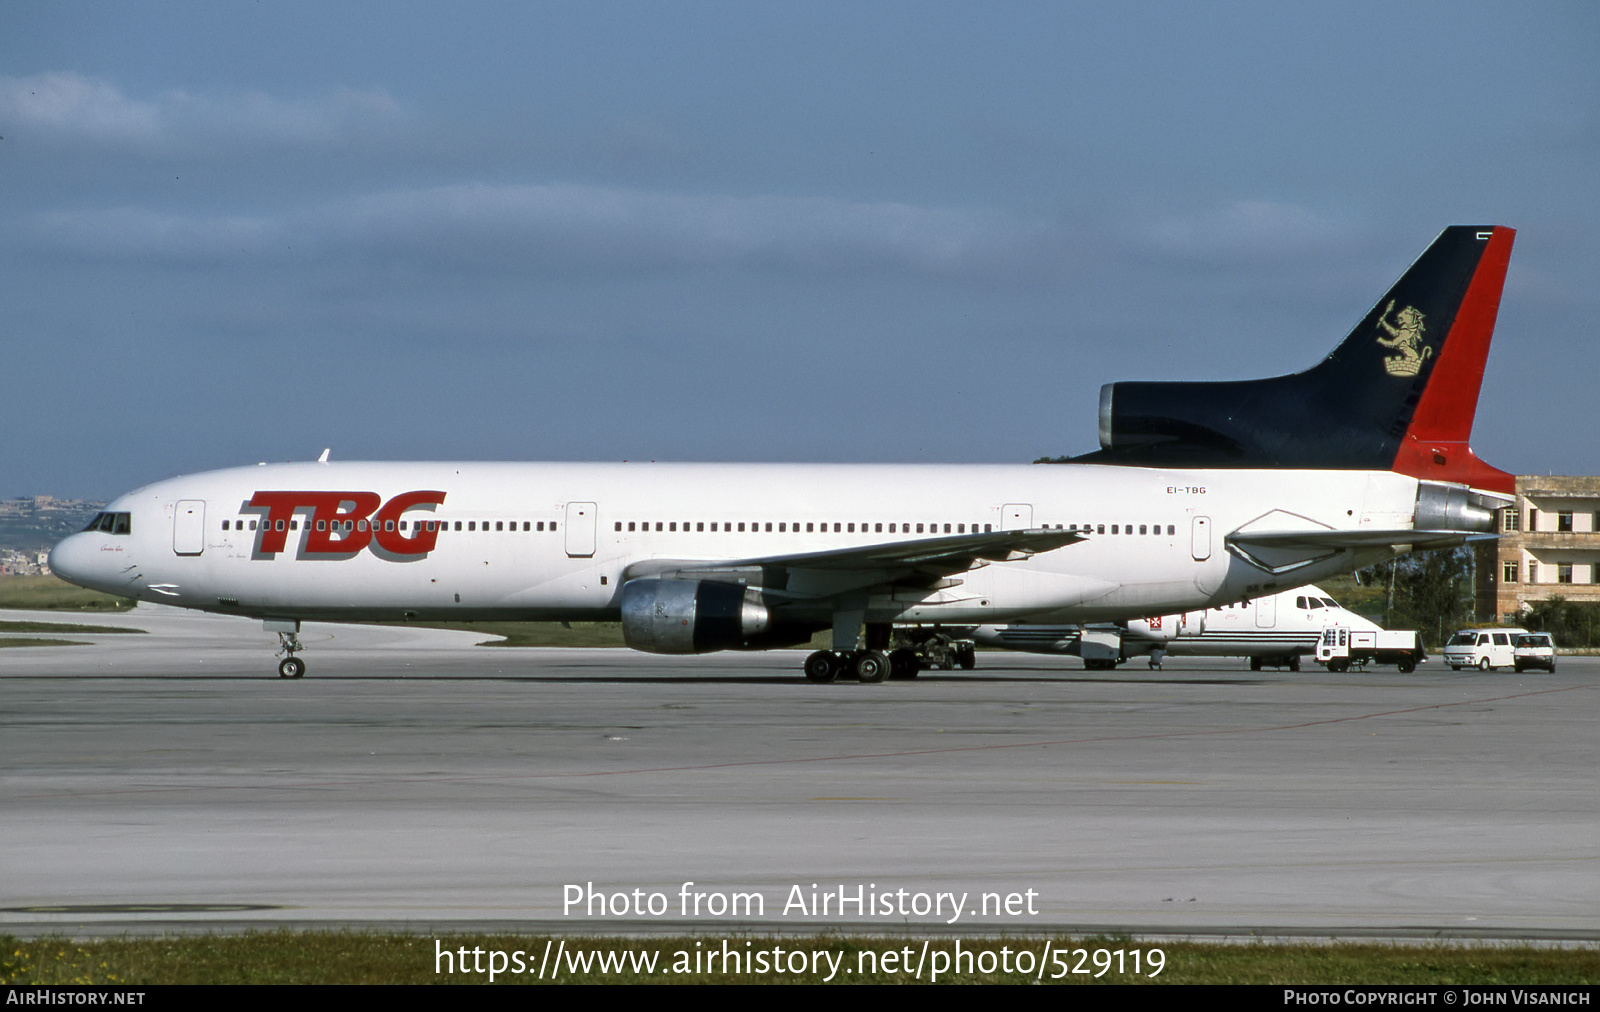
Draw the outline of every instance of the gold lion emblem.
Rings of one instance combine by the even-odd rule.
[[[1385,369],[1391,376],[1412,377],[1417,375],[1422,365],[1433,353],[1433,348],[1423,344],[1424,326],[1424,314],[1409,305],[1395,313],[1391,324],[1388,318],[1395,304],[1392,299],[1385,308],[1378,321],[1377,343],[1383,347],[1393,349],[1395,354],[1384,359]],[[1386,339],[1382,332],[1386,332],[1390,336]]]

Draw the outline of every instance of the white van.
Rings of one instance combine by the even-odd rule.
[[[1444,647],[1443,654],[1445,662],[1455,671],[1465,667],[1475,667],[1485,671],[1501,667],[1511,667],[1515,665],[1515,640],[1518,635],[1526,635],[1528,631],[1520,628],[1490,628],[1486,629],[1468,629],[1457,632]]]

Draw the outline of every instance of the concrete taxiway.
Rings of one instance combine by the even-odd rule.
[[[276,679],[272,638],[256,622],[144,607],[118,617],[6,612],[0,618],[134,625],[143,635],[67,634],[92,646],[0,649],[0,934],[319,924],[438,929],[509,925],[560,931],[699,928],[1146,932],[1600,938],[1600,659],[1564,658],[1554,674],[1451,672],[1436,661],[1415,673],[1250,672],[1243,661],[1194,661],[1089,673],[1075,660],[983,652],[977,669],[879,685],[806,683],[795,652],[665,659],[618,650],[478,648],[479,633],[307,625],[306,680]]]

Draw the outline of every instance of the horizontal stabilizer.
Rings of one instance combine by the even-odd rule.
[[[1227,548],[1234,554],[1271,573],[1285,573],[1342,552],[1405,545],[1416,551],[1456,547],[1471,538],[1485,536],[1461,531],[1404,528],[1375,530],[1339,530],[1319,528],[1297,531],[1234,532],[1226,537]]]

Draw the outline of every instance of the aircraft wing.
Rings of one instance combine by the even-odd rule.
[[[810,596],[916,576],[933,580],[996,562],[1017,561],[1087,539],[1084,532],[1037,528],[914,539],[815,552],[776,555],[736,560],[651,560],[628,567],[625,580],[648,576],[738,580],[775,591],[792,590],[799,596]]]

